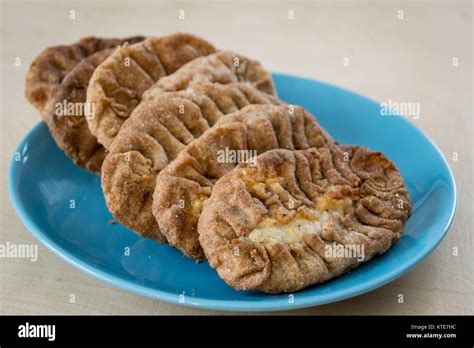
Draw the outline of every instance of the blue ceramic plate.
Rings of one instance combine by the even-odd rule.
[[[456,193],[453,175],[441,152],[431,140],[402,116],[384,117],[380,115],[380,104],[353,93],[321,82],[276,73],[274,77],[280,98],[289,103],[302,105],[317,116],[318,120],[340,143],[365,145],[375,150],[384,152],[398,167],[408,187],[414,205],[413,214],[409,220],[402,239],[387,252],[355,270],[327,283],[298,292],[291,299],[287,294],[271,295],[250,291],[237,292],[225,284],[206,263],[197,264],[174,249],[137,236],[121,225],[108,223],[112,218],[105,205],[98,177],[74,165],[55,144],[44,123],[40,123],[31,130],[20,144],[11,163],[9,178],[10,195],[18,215],[34,236],[60,257],[87,273],[123,289],[160,300],[189,306],[225,310],[252,311],[280,310],[313,306],[340,300],[367,292],[396,279],[422,261],[443,239],[452,221],[455,209]],[[123,253],[128,246],[130,253]]]

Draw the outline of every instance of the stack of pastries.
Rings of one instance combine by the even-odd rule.
[[[356,145],[340,145],[317,123],[316,118],[301,106],[289,105],[278,99],[270,73],[257,61],[231,51],[219,50],[206,40],[190,34],[178,33],[159,37],[132,37],[121,39],[85,38],[71,45],[46,48],[33,62],[26,75],[25,96],[42,116],[58,146],[75,164],[99,175],[107,207],[116,220],[142,237],[169,244],[195,260],[207,260],[227,284],[238,290],[258,290],[270,293],[293,292],[340,275],[390,248],[400,238],[412,208],[409,194],[395,165],[381,153]]]

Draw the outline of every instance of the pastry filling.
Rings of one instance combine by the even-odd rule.
[[[311,219],[300,217],[296,217],[290,220],[288,223],[282,224],[278,220],[270,218],[264,218],[248,236],[250,240],[256,243],[285,243],[289,244],[301,242],[304,238],[306,234],[314,234],[321,233],[323,226],[330,218],[330,214],[326,211],[321,212],[315,209],[310,209],[310,211],[315,218]]]
[[[346,208],[352,206],[352,200],[348,197],[337,199],[330,196],[331,189],[329,189],[326,194],[316,199],[312,206],[300,206],[293,210],[284,218],[273,216],[266,216],[260,222],[251,232],[247,237],[252,241],[256,243],[285,243],[289,244],[302,242],[307,235],[318,234],[322,232],[330,221],[343,215]],[[259,183],[250,188],[261,197],[268,197],[268,192],[278,193],[280,184],[272,182],[263,184]]]

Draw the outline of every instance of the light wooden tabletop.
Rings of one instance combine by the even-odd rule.
[[[0,243],[37,243],[17,216],[8,198],[6,173],[14,149],[29,129],[40,120],[37,113],[24,99],[24,76],[30,62],[46,46],[71,43],[86,35],[106,36],[157,35],[180,31],[191,32],[202,36],[221,48],[227,48],[258,59],[270,70],[306,76],[345,87],[380,101],[419,102],[421,106],[421,118],[412,121],[433,139],[443,152],[455,174],[458,191],[458,207],[454,222],[446,238],[430,256],[413,270],[390,284],[369,293],[333,304],[287,312],[291,314],[474,314],[473,235],[473,199],[472,18],[472,3],[468,1],[421,2],[417,1],[364,2],[360,1],[332,2],[244,2],[235,0],[227,2],[206,1],[170,2],[55,1],[41,2],[1,1],[1,160]],[[186,308],[146,298],[120,290],[95,279],[64,262],[40,245],[37,263],[26,259],[0,258],[0,314],[212,314],[220,312]],[[15,66],[16,58],[20,58],[21,66]],[[184,19],[179,18],[180,10],[184,10]],[[399,303],[400,293],[405,301]],[[70,19],[73,10],[76,19]],[[74,294],[75,304],[70,301]]]

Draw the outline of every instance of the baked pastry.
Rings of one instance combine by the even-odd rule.
[[[281,102],[275,97],[260,91],[248,84],[234,83],[223,85],[216,83],[192,83],[186,91],[164,93],[149,100],[142,101],[123,125],[111,146],[102,167],[102,187],[108,208],[117,220],[142,236],[165,242],[151,209],[156,175],[190,143],[208,129],[223,115],[234,112],[250,104],[280,104]]]
[[[185,148],[157,177],[153,200],[153,213],[157,220],[160,230],[166,237],[169,243],[183,252],[186,256],[199,260],[204,258],[204,253],[199,243],[197,225],[203,203],[209,198],[214,182],[231,170],[242,160],[251,160],[252,156],[277,148],[294,149],[304,149],[312,147],[326,147],[335,142],[317,123],[314,117],[300,107],[267,105],[250,105],[235,113],[220,118],[215,126]]]
[[[92,37],[87,37],[71,45],[56,46],[47,48],[38,55],[32,63],[26,75],[25,84],[25,95],[27,99],[42,115],[47,104],[53,99],[57,92],[64,77],[80,62],[85,58],[99,51],[106,49],[115,47],[127,41],[131,42],[135,42],[142,39],[141,37],[132,37],[124,39],[108,39]]]
[[[313,284],[323,282],[342,274],[386,250],[401,237],[404,225],[411,213],[411,202],[402,178],[393,163],[381,153],[357,146],[332,146],[297,151],[285,150],[273,150],[258,156],[254,167],[244,162],[217,181],[213,187],[211,197],[205,202],[199,223],[199,239],[210,264],[227,284],[238,290],[258,290],[270,293],[293,292]]]
[[[53,103],[47,109],[45,113],[44,118],[49,128],[51,134],[60,148],[78,165],[92,172],[100,172],[101,166],[105,157],[105,149],[90,132],[86,119],[86,110],[93,111],[89,110],[90,105],[86,103],[86,92],[89,81],[96,67],[104,61],[115,49],[107,49],[98,52],[84,59],[73,68],[66,76],[62,82]],[[58,112],[58,106],[62,112],[69,109],[72,104],[72,112],[69,112],[65,115]]]
[[[105,150],[90,132],[86,121],[84,112],[86,107],[86,92],[89,81],[95,68],[113,52],[113,48],[107,48],[95,51],[104,47],[113,47],[125,42],[136,43],[145,38],[138,36],[124,39],[104,39],[88,38],[70,46],[64,46],[49,48],[39,55],[32,64],[26,77],[26,96],[30,101],[40,112],[57,144],[76,164],[94,172],[99,172],[105,155]]]
[[[198,58],[185,65],[173,74],[161,79],[143,94],[143,99],[148,99],[165,92],[182,90],[194,82],[215,82],[225,84],[236,82],[247,83],[259,90],[271,94],[275,94],[275,91],[271,75],[262,66],[259,62],[230,51],[219,51],[210,55]]]
[[[112,141],[117,134],[122,124],[129,116],[142,99],[142,94],[158,80],[164,76],[171,74],[187,63],[198,57],[205,56],[215,52],[213,45],[206,41],[190,34],[179,33],[161,37],[151,37],[141,42],[132,45],[124,44],[105,60],[95,71],[90,81],[87,91],[87,103],[95,107],[93,117],[86,118],[91,132],[107,150],[110,146]]]
[[[386,251],[399,240],[412,210],[409,194],[395,165],[381,153],[364,147],[339,145],[304,108],[285,104],[277,98],[271,75],[256,61],[230,51],[217,51],[211,43],[190,34],[178,33],[162,37],[114,39],[85,38],[71,45],[47,48],[33,61],[26,75],[25,96],[40,113],[59,147],[77,164],[93,172],[101,172],[101,182],[107,206],[117,220],[140,235],[161,242],[168,242],[189,257],[200,260],[205,258],[227,284],[238,290],[257,290],[270,293],[293,292],[338,276]]]

